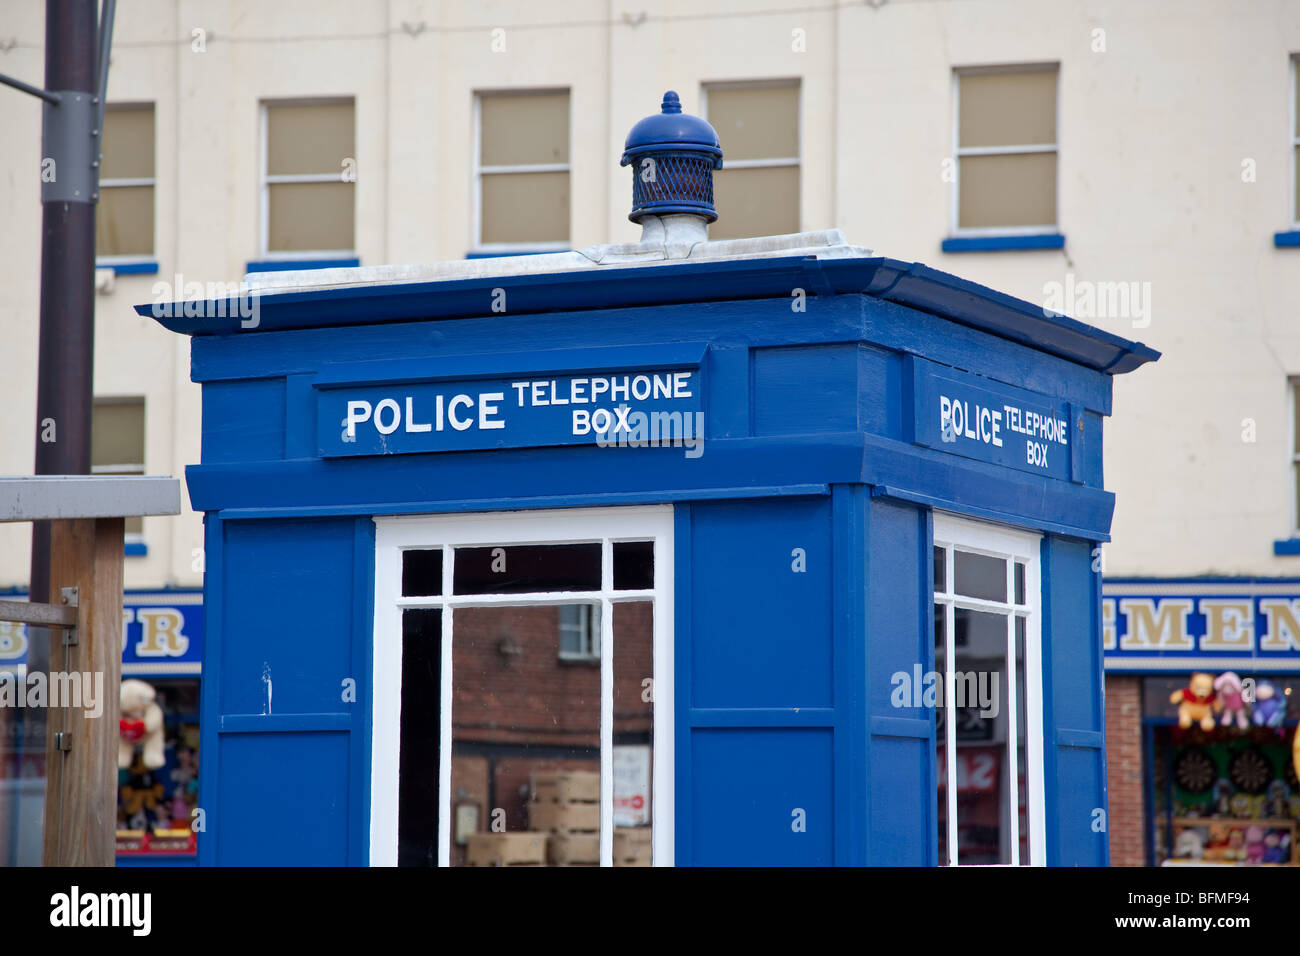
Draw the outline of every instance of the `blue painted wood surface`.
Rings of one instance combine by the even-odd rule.
[[[1093,829],[1094,811],[1105,806],[1098,577],[1091,569],[1094,544],[1107,538],[1114,501],[1102,485],[1102,427],[1111,409],[1111,376],[1155,357],[1149,349],[925,267],[884,260],[793,260],[695,265],[658,269],[493,279],[509,288],[510,312],[493,316],[484,282],[424,283],[267,296],[258,329],[166,318],[164,325],[193,333],[192,377],[203,384],[202,462],[186,469],[191,502],[206,515],[207,576],[201,779],[209,829],[199,839],[199,863],[365,864],[369,858],[370,678],[375,515],[670,502],[675,506],[676,857],[679,864],[934,865],[938,856],[934,715],[892,705],[890,674],[933,667],[931,509],[939,508],[1042,532],[1047,858],[1053,865],[1105,863],[1106,837]],[[686,349],[699,364],[706,428],[703,455],[689,459],[680,448],[538,447],[325,459],[318,456],[316,395],[321,386],[673,364]],[[1070,449],[1068,481],[914,445],[911,365],[919,358],[959,374],[1048,395],[1085,424]],[[344,678],[357,679],[356,703],[339,697]],[[804,312],[792,309],[791,288],[807,290]]]

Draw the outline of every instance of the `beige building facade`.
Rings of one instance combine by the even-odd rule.
[[[1106,486],[1119,496],[1103,566],[1108,577],[1299,577],[1300,461],[1300,162],[1299,4],[1285,0],[868,0],[856,3],[791,0],[569,0],[553,3],[392,0],[127,0],[119,6],[110,78],[96,304],[96,470],[182,475],[200,456],[200,390],[189,381],[189,342],[132,310],[137,304],[209,296],[252,271],[305,265],[411,263],[574,248],[632,239],[630,170],[617,165],[627,131],[671,89],[716,127],[727,159],[716,181],[719,238],[835,228],[880,255],[927,264],[1158,348],[1162,360],[1115,382],[1116,417],[1106,427]],[[0,473],[30,473],[34,449],[40,230],[40,106],[27,96],[0,90],[0,260],[0,323],[8,359],[0,428]],[[1141,762],[1142,677],[1108,679],[1114,862],[1142,862],[1149,835]],[[201,519],[188,509],[179,518],[147,518],[132,532],[125,571],[129,590],[202,584]],[[43,77],[43,3],[17,0],[0,16],[0,71],[36,83]],[[26,526],[0,525],[0,591],[26,586],[30,532]]]

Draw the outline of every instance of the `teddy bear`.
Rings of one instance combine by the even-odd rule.
[[[165,763],[165,744],[163,712],[156,702],[156,691],[150,684],[137,679],[126,679],[121,682],[120,695],[120,728],[118,765],[121,770],[130,767],[135,747],[140,744],[143,750],[142,757],[144,766],[150,769],[160,769]]]
[[[1187,729],[1197,722],[1204,732],[1211,732],[1215,726],[1214,711],[1221,708],[1214,689],[1214,678],[1208,673],[1195,673],[1191,675],[1188,687],[1175,692],[1170,698],[1170,702],[1178,705],[1179,728]]]
[[[1236,673],[1229,671],[1221,674],[1214,681],[1213,686],[1222,709],[1221,726],[1228,727],[1235,721],[1239,729],[1248,729],[1249,722],[1243,697],[1241,680]]]
[[[1181,859],[1201,859],[1204,851],[1204,840],[1201,833],[1195,829],[1186,829],[1179,832],[1175,842],[1174,857]]]
[[[1275,686],[1270,681],[1260,681],[1256,689],[1254,708],[1252,718],[1256,726],[1278,727],[1282,725],[1286,715],[1286,700],[1279,695]]]
[[[1223,860],[1227,851],[1229,838],[1227,827],[1219,825],[1212,825],[1209,830],[1209,837],[1203,852],[1203,857],[1205,861],[1215,862]]]

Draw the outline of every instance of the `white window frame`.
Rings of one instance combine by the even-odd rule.
[[[1300,230],[1300,216],[1297,211],[1300,204],[1300,195],[1297,195],[1297,150],[1300,146],[1300,132],[1297,132],[1297,114],[1300,109],[1300,105],[1297,101],[1297,72],[1300,72],[1300,54],[1292,54],[1289,58],[1290,65],[1289,84],[1290,88],[1289,93],[1290,107],[1288,139],[1290,143],[1289,154],[1291,203],[1288,218],[1291,224],[1292,231]]]
[[[1058,233],[1060,229],[1060,155],[1061,137],[1060,114],[1060,69],[1058,63],[1036,63],[995,66],[985,66],[954,68],[952,72],[952,137],[954,161],[953,186],[950,195],[950,235],[957,237],[998,237]],[[1042,144],[981,147],[960,147],[960,81],[963,76],[1015,73],[1022,72],[1055,72],[1057,76],[1055,109],[1056,142],[1050,145]],[[961,227],[960,222],[960,198],[961,158],[968,156],[1033,154],[1052,153],[1056,155],[1056,168],[1054,205],[1058,222],[1038,225],[983,227]]]
[[[335,258],[356,258],[356,239],[355,190],[354,197],[353,247],[349,249],[331,249],[276,251],[269,251],[269,186],[279,184],[337,182],[348,182],[343,176],[343,169],[336,173],[302,174],[269,174],[269,109],[277,107],[301,107],[339,105],[353,106],[354,144],[356,146],[356,99],[352,97],[314,97],[291,99],[272,99],[259,101],[260,150],[259,155],[259,217],[258,258],[267,261],[286,261]]]
[[[477,90],[473,92],[473,129],[471,243],[471,250],[476,253],[531,252],[563,252],[572,249],[573,216],[572,137],[572,90],[566,86],[553,88],[499,89]],[[483,165],[481,148],[482,124],[481,106],[483,99],[498,96],[552,95],[562,93],[568,97],[569,113],[569,163],[555,163],[494,165]],[[485,242],[482,235],[483,176],[497,174],[542,173],[548,172],[567,172],[570,178],[569,241]]]
[[[657,866],[673,866],[674,829],[673,642],[673,507],[656,506],[376,518],[375,612],[372,651],[372,729],[370,865],[396,866],[398,854],[402,612],[409,608],[442,608],[442,616],[438,865],[449,866],[452,836],[451,779],[452,737],[452,638],[456,608],[554,605],[588,602],[601,605],[601,768],[600,865],[613,865],[613,603],[654,600],[654,758],[651,801],[653,863]],[[452,548],[585,543],[602,544],[602,584],[598,591],[453,595]],[[621,540],[654,541],[654,588],[643,590],[613,590],[613,544]],[[402,555],[403,550],[444,548],[442,596],[401,597]]]
[[[576,626],[564,621],[563,609],[561,609],[560,632],[559,659],[573,661],[599,661],[601,656],[599,617],[599,610],[596,615],[597,620],[593,622],[591,613],[593,605],[587,604],[572,605],[579,610],[580,621]],[[564,637],[565,633],[577,633],[581,649],[577,651],[566,651],[564,647]]]
[[[1290,502],[1288,506],[1292,516],[1291,527],[1292,527],[1291,538],[1300,537],[1300,448],[1297,444],[1296,433],[1297,424],[1296,417],[1296,407],[1297,393],[1300,393],[1300,376],[1290,376],[1288,380],[1288,406],[1287,413],[1289,441],[1293,445],[1290,457],[1291,465]]]
[[[1025,773],[1025,799],[1029,825],[1030,866],[1045,866],[1044,768],[1040,556],[1041,536],[1032,533],[936,511],[932,514],[934,547],[946,548],[945,593],[933,595],[933,603],[944,607],[946,639],[944,684],[946,785],[948,866],[958,866],[958,845],[955,695],[955,610],[959,608],[1007,614],[1007,777],[1016,788],[1009,813],[1010,866],[1019,866],[1019,838],[1017,726],[1022,716],[1017,713],[1015,642],[1015,618],[1025,619],[1025,741],[1029,765]],[[954,592],[954,548],[1007,560],[1008,603],[956,596]],[[1025,604],[1014,605],[1014,563],[1025,564]]]
[[[140,110],[149,109],[154,115],[153,146],[155,166],[155,176],[147,177],[113,177],[101,178],[98,185],[100,191],[117,187],[139,187],[148,186],[154,190],[153,199],[154,213],[152,249],[148,254],[124,254],[96,255],[95,260],[96,267],[109,268],[116,265],[133,265],[157,262],[157,192],[156,188],[157,150],[157,104],[153,102],[116,102],[106,104],[105,116],[114,111]]]

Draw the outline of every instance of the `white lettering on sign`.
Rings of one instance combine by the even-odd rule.
[[[598,404],[603,398],[612,401],[663,399],[681,399],[693,397],[689,382],[690,372],[674,372],[570,379],[566,384],[556,380],[532,380],[512,382],[510,387],[514,390],[516,407],[540,407],[552,405]]]
[[[940,430],[948,441],[951,435],[999,448],[1003,446],[1002,428],[1025,436],[1026,444],[1025,460],[1027,464],[1046,470],[1049,463],[1048,452],[1051,444],[1068,445],[1068,424],[1066,420],[1016,406],[1004,404],[1001,408],[994,408],[944,395],[939,395]]]
[[[385,398],[372,407],[370,402],[363,400],[351,400],[347,402],[346,435],[355,439],[357,425],[371,422],[380,434],[389,435],[401,428],[406,433],[442,432],[448,427],[457,431],[463,431],[475,425],[480,429],[488,430],[504,428],[506,423],[500,417],[499,403],[505,400],[504,392],[487,392],[474,396],[458,393],[446,401],[442,395],[435,396],[432,412],[432,421],[418,419],[429,412],[426,408],[417,412],[415,397],[403,395],[404,405],[391,398]],[[461,413],[462,409],[471,412],[468,417]]]

